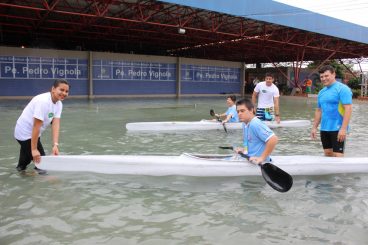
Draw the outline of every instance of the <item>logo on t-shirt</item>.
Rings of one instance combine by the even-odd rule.
[[[262,92],[263,93],[267,93],[267,90],[263,89]]]
[[[48,115],[48,118],[53,118],[54,117],[54,113],[50,112]]]

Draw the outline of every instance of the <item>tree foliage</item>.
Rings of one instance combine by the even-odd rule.
[[[331,60],[331,61],[326,62],[322,65],[330,65],[335,68],[336,78],[338,78],[343,79],[345,73],[349,72],[348,69],[352,70],[353,65],[349,64],[345,64],[345,65],[341,64],[339,61],[335,60]],[[353,94],[354,99],[355,98],[360,95],[360,91],[361,87],[360,83],[361,83],[359,78],[351,78],[347,84],[352,90]],[[317,93],[324,87],[321,83],[319,76],[315,76],[314,80],[313,80],[315,85],[314,92]],[[313,69],[317,69],[315,68],[319,67],[322,62],[323,61],[314,61],[308,65],[308,68]]]
[[[347,64],[345,68],[345,66],[340,63],[339,61],[335,60],[331,60],[329,61],[324,63],[324,65],[330,65],[333,67],[334,67],[337,79],[338,78],[342,78],[344,77],[344,73],[347,72],[347,66],[350,70],[352,69],[352,65]],[[308,65],[308,68],[313,69],[314,69],[319,66],[322,62],[323,61],[314,61]]]

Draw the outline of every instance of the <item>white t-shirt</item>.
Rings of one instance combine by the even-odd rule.
[[[254,91],[258,93],[258,103],[257,108],[269,108],[274,106],[274,97],[280,97],[279,90],[276,85],[272,84],[271,86],[267,86],[265,81],[262,82],[258,83],[255,88]]]
[[[44,122],[43,123],[40,129],[40,136],[45,129],[49,126],[53,119],[54,118],[60,118],[62,110],[62,103],[63,102],[59,101],[53,104],[50,91],[42,94],[40,94],[34,97],[28,104],[24,109],[21,115],[18,119],[15,128],[14,133],[14,137],[18,140],[24,141],[32,138],[32,131],[34,123],[34,117]]]

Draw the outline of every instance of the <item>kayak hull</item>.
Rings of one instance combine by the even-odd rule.
[[[185,122],[181,121],[153,122],[135,122],[126,124],[126,129],[129,131],[176,131],[211,130],[224,130],[224,129],[221,123],[217,121],[207,120],[200,120],[202,121]],[[295,127],[307,127],[311,125],[311,122],[308,120],[285,120],[280,122],[280,124],[274,121],[264,121],[270,128],[275,128],[284,127],[288,128]],[[227,130],[242,130],[242,123],[225,123]]]
[[[161,176],[175,175],[194,176],[253,176],[262,175],[259,166],[253,164],[242,158],[236,157],[235,160],[233,155],[195,155],[186,153],[179,156],[119,155],[75,155],[53,156],[44,156],[38,167],[50,171],[85,172],[92,172],[106,174],[117,174],[138,175]],[[340,158],[317,156],[272,156],[273,164],[292,175],[320,175],[350,173],[368,173],[368,157]]]

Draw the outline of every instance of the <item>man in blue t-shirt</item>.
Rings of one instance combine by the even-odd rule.
[[[237,152],[242,152],[250,156],[250,161],[256,164],[260,164],[265,161],[270,161],[270,155],[275,147],[278,141],[277,137],[271,129],[263,122],[255,116],[255,110],[254,105],[251,100],[247,99],[242,99],[236,103],[239,119],[243,124],[243,144],[244,148],[238,148],[234,150]]]
[[[342,157],[344,156],[344,150],[345,142],[352,111],[352,93],[349,87],[335,80],[335,71],[333,67],[329,65],[325,65],[319,70],[321,82],[323,83],[324,87],[318,94],[317,107],[315,114],[313,126],[311,132],[312,139],[316,139],[317,129],[320,123],[320,134],[325,156]]]

